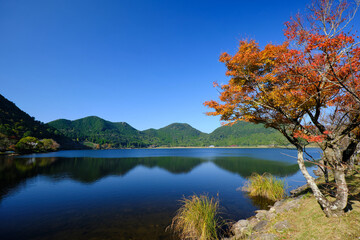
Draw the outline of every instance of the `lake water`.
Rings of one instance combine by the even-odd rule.
[[[253,215],[255,210],[265,207],[261,201],[249,198],[245,193],[235,190],[244,184],[246,178],[253,172],[263,173],[268,172],[287,181],[290,190],[306,183],[298,169],[295,150],[279,149],[207,149],[144,149],[65,151],[0,159],[0,239],[126,239],[176,239],[169,231],[165,231],[178,207],[181,198],[195,194],[207,194],[214,197],[219,196],[222,214],[225,219],[237,220]],[[315,156],[319,156],[318,149],[309,149]]]

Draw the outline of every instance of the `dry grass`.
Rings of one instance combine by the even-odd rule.
[[[219,201],[213,198],[209,199],[209,197],[205,195],[194,195],[187,198],[185,198],[181,201],[182,205],[173,219],[172,223],[170,227],[179,235],[180,239],[186,239],[190,240],[194,239],[201,240],[209,240],[218,239],[218,231],[221,227],[222,223],[218,215],[219,205]]]
[[[349,201],[351,204],[352,210],[347,212],[343,216],[336,218],[327,218],[314,197],[311,193],[306,194],[301,201],[299,208],[288,211],[278,215],[268,224],[267,232],[276,234],[281,239],[304,239],[321,240],[325,239],[338,240],[349,240],[360,239],[360,172],[346,178],[349,186]],[[291,225],[290,229],[283,232],[276,232],[273,227],[277,222],[287,220]]]
[[[285,183],[284,181],[275,177],[268,173],[264,173],[263,175],[259,175],[258,173],[254,173],[248,178],[248,182],[246,184],[246,188],[249,193],[250,196],[259,196],[267,198],[273,201],[276,201],[281,199],[285,197],[286,196]]]
[[[273,225],[279,221],[287,220],[291,224],[291,228],[283,233],[279,233],[274,230],[270,230],[279,236],[279,239],[308,239],[321,240],[325,239],[340,240],[347,240],[359,239],[360,235],[360,202],[353,203],[353,210],[338,218],[327,218],[322,211],[314,197],[310,196],[302,201],[299,209],[295,210],[291,210],[285,213],[278,215],[274,221],[272,221]]]

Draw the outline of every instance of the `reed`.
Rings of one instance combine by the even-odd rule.
[[[171,228],[179,235],[180,239],[193,240],[211,240],[218,239],[218,232],[222,225],[221,219],[218,215],[219,211],[219,201],[213,198],[209,198],[208,196],[204,195],[194,195],[187,198],[181,199],[181,206],[172,221]]]
[[[270,200],[275,201],[279,200],[285,197],[286,195],[285,183],[284,180],[278,179],[270,174],[269,173],[265,173],[261,175],[257,173],[253,173],[248,179],[248,180],[245,187],[249,193],[250,196],[259,196],[267,198]]]

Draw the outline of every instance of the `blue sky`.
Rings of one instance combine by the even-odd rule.
[[[262,45],[270,42],[279,44],[283,39],[284,23],[293,15],[305,8],[309,1],[262,1],[228,0],[224,1],[151,0],[42,0],[12,0],[0,1],[0,93],[39,121],[47,122],[61,118],[72,120],[92,115],[116,122],[124,121],[140,130],[151,128],[160,128],[174,122],[188,123],[201,131],[210,132],[221,125],[218,117],[209,117],[204,114],[208,109],[201,105],[204,101],[217,98],[217,91],[212,86],[212,81],[226,82],[225,67],[218,60],[220,54],[225,51],[231,53],[236,51],[239,39],[254,38]]]

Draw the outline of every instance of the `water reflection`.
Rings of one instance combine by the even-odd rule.
[[[244,193],[251,201],[253,205],[260,209],[267,210],[271,209],[270,208],[270,206],[274,205],[275,202],[263,197],[255,196],[250,196],[246,193]]]
[[[144,166],[148,168],[161,168],[173,174],[182,174],[190,172],[191,170],[205,162],[213,162],[219,167],[225,170],[239,175],[244,178],[248,177],[254,172],[261,173],[268,172],[278,177],[290,176],[298,172],[298,168],[297,164],[289,164],[285,162],[270,161],[263,159],[244,157],[219,157],[209,160],[200,158],[178,157],[171,157],[157,157],[135,158],[90,158],[86,157],[66,158],[51,157],[39,158],[29,157],[31,158],[9,158],[0,160],[0,198],[10,190],[23,181],[29,178],[39,175],[44,175],[52,178],[55,180],[66,178],[70,178],[83,183],[93,183],[107,176],[113,175],[122,176],[126,174],[137,166]]]
[[[246,157],[230,157],[226,158],[219,158],[214,160],[215,164],[221,168],[226,170],[240,175],[241,177],[246,178],[250,176],[254,172],[261,174],[267,172],[278,177],[290,176],[296,173],[299,169],[297,164],[289,164],[285,162],[272,161],[263,159],[252,158]]]
[[[84,152],[75,150],[73,156],[67,151],[67,157],[62,156],[63,152],[24,157],[0,159],[0,239],[167,239],[171,239],[171,234],[165,231],[178,207],[178,200],[194,193],[200,194],[205,193],[214,196],[219,193],[221,204],[224,209],[225,218],[234,220],[251,216],[256,209],[266,207],[269,203],[259,199],[249,198],[243,193],[235,190],[243,185],[246,177],[250,176],[252,172],[269,172],[278,177],[284,177],[288,180],[301,180],[297,165],[292,161],[288,161],[273,149],[233,150],[182,150],[146,151],[140,150],[126,151],[86,151],[86,157],[81,156]],[[148,154],[141,157],[142,152]],[[105,157],[99,157],[101,152]],[[274,161],[279,156],[280,161]],[[22,226],[20,232],[18,226]],[[120,154],[126,152],[125,156]],[[94,154],[91,158],[90,153]]]
[[[175,157],[159,157],[137,158],[64,158],[50,157],[52,158],[26,158],[6,159],[0,160],[0,180],[2,184],[15,182],[19,179],[35,176],[39,174],[55,177],[62,175],[70,177],[71,179],[86,183],[94,182],[104,177],[111,175],[116,175],[123,176],[137,166],[144,166],[150,168],[158,167],[174,174],[188,173],[197,166],[206,162],[213,162],[219,167],[227,171],[238,174],[244,178],[249,177],[254,171],[260,174],[267,172],[279,177],[290,176],[296,173],[298,169],[297,163],[291,165],[286,163],[246,157],[226,157],[216,158],[212,161],[206,160],[199,158]]]

